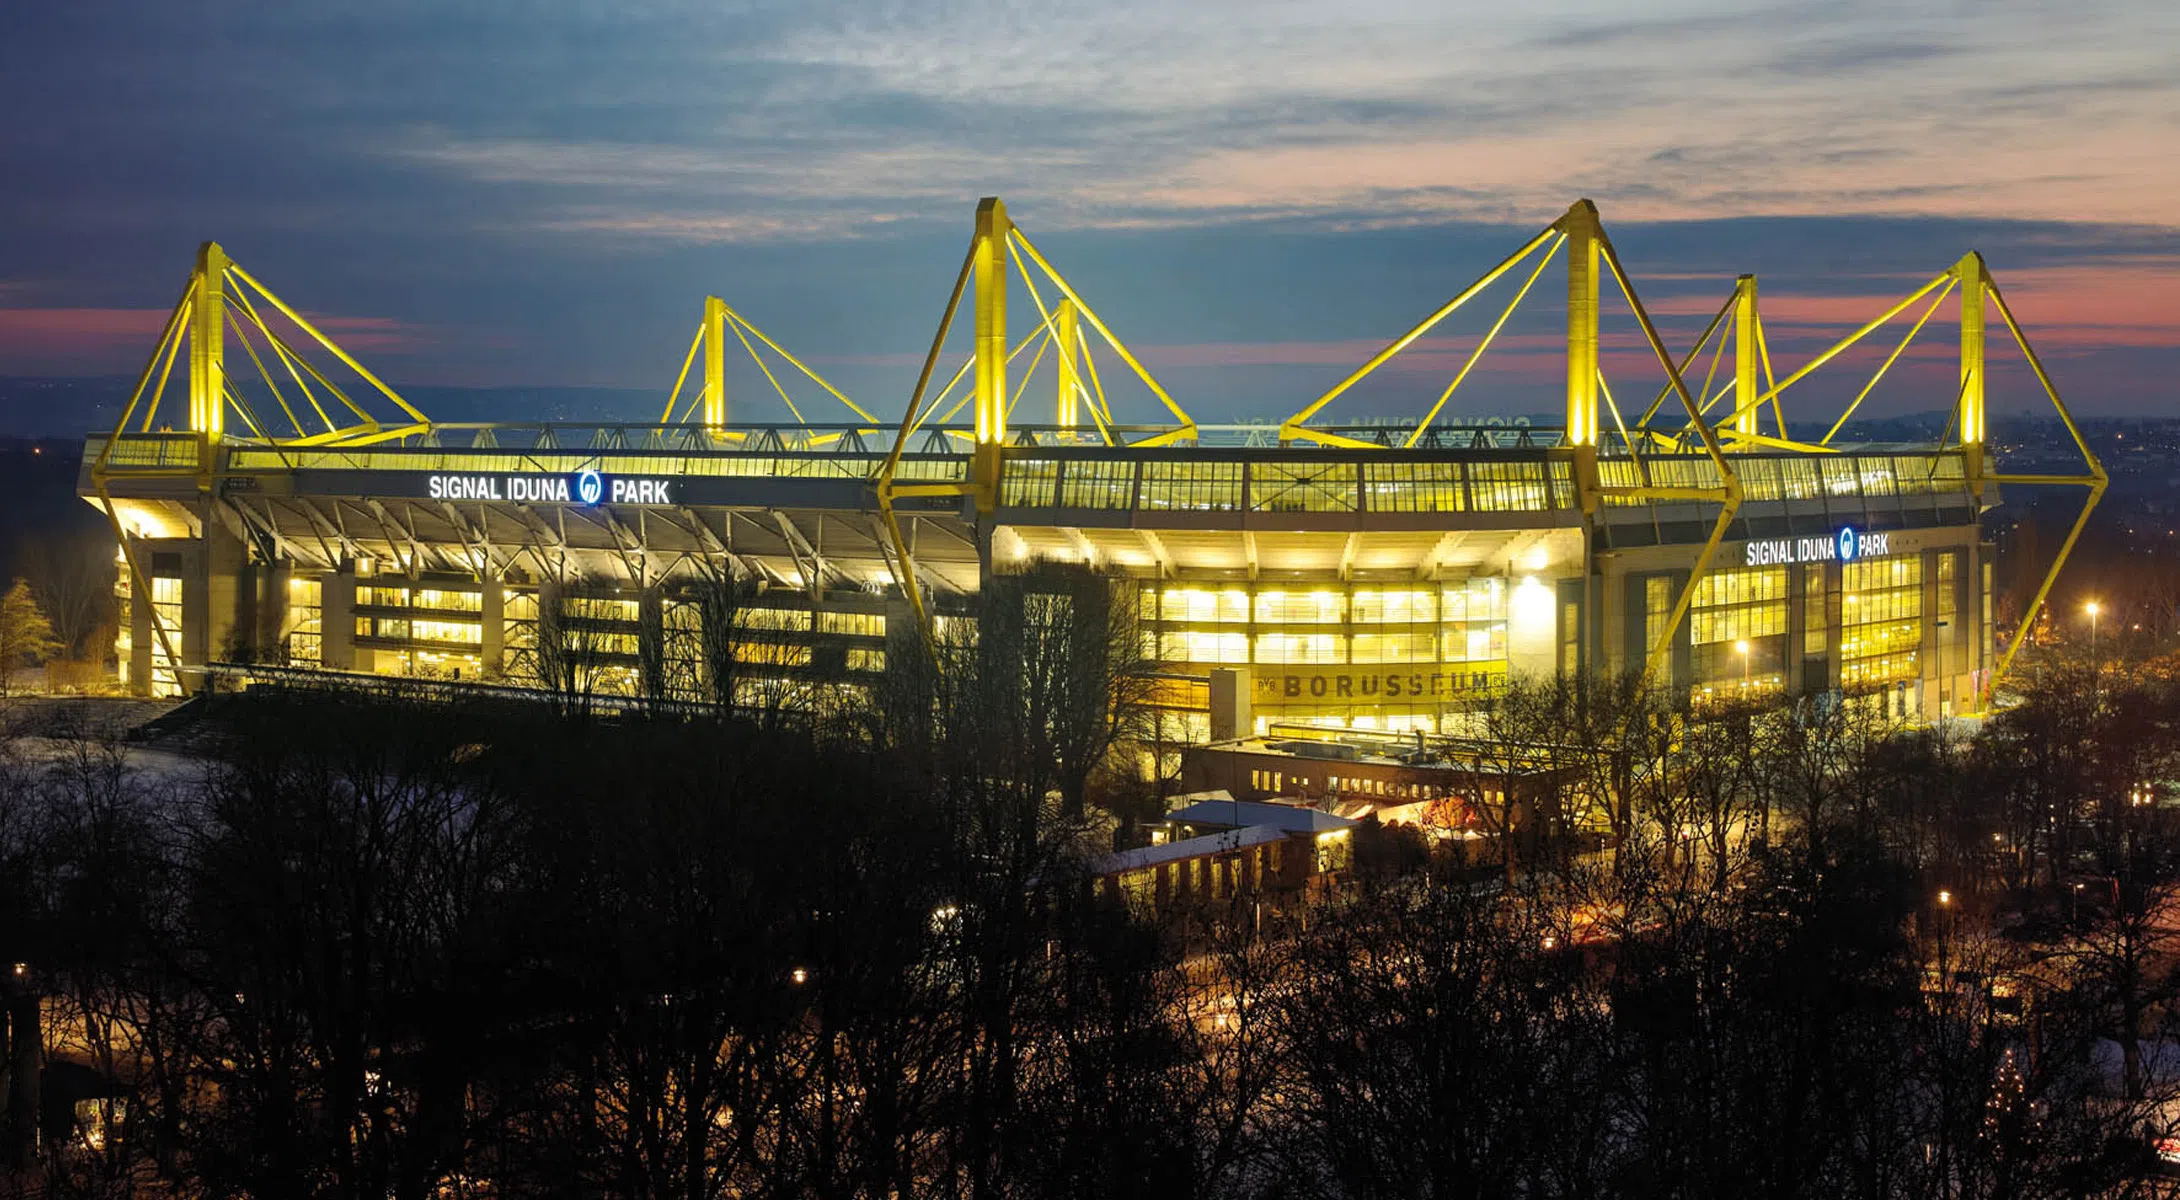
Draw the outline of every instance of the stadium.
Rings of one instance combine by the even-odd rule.
[[[2086,444],[2079,476],[2006,475],[1984,445],[1986,342],[2015,344],[2055,409],[2067,412],[1979,255],[1970,252],[1826,352],[1775,376],[1752,277],[1739,277],[1693,346],[1667,347],[1589,201],[1581,201],[1319,398],[1275,425],[1200,425],[992,199],[985,200],[905,413],[881,420],[714,297],[656,424],[435,423],[208,242],[115,430],[88,439],[79,491],[110,516],[121,545],[119,662],[131,690],[160,696],[308,670],[334,677],[414,676],[496,687],[560,686],[552,665],[579,638],[596,693],[698,698],[708,669],[705,587],[732,578],[753,598],[733,611],[738,658],[752,674],[851,687],[964,615],[985,580],[1051,561],[1095,567],[1138,602],[1144,648],[1175,684],[1168,696],[1199,738],[1210,733],[1214,671],[1255,731],[1281,723],[1406,733],[1441,731],[1512,677],[1639,670],[1696,700],[1850,696],[1905,721],[1979,712],[2011,655],[1993,630],[1992,551],[1980,524],[2006,483],[2085,488],[2084,522],[2106,479]],[[1439,418],[1517,307],[1565,285],[1565,372],[1560,426]],[[1925,444],[1852,444],[1834,439],[1950,296],[1960,380],[1946,436]],[[1398,421],[1338,424],[1327,409],[1462,308],[1497,316],[1427,413]],[[1898,343],[1822,437],[1788,418],[1783,394],[1860,342],[1879,347]],[[728,348],[745,349],[795,420],[761,426],[729,421]],[[1616,400],[1605,369],[1611,345],[1634,346],[1651,374]],[[1120,421],[1122,385],[1156,402],[1157,423]],[[835,423],[803,420],[795,389],[843,412]],[[2071,534],[2020,621],[2027,629],[2074,541]]]

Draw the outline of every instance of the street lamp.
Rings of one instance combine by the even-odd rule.
[[[2090,619],[2091,627],[2091,649],[2093,658],[2096,647],[2098,620],[2101,609],[2100,604],[2093,600],[2086,603],[2085,610]]]
[[[1740,655],[1743,667],[1743,687],[1745,692],[1749,683],[1749,666],[1750,644],[1747,639],[1740,639],[1735,642],[1735,649]]]

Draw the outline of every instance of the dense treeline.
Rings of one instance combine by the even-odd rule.
[[[1339,895],[1269,934],[1246,908],[1198,914],[1188,938],[1082,884],[1083,860],[1112,845],[1110,811],[1140,805],[1114,769],[1143,685],[1111,613],[1061,593],[994,589],[979,641],[935,673],[906,656],[853,720],[595,714],[414,696],[288,695],[227,703],[185,760],[47,727],[10,740],[0,779],[0,954],[26,965],[8,995],[44,994],[49,1070],[44,1144],[10,1179],[53,1195],[444,1196],[2066,1196],[2150,1194],[2180,1083],[2167,790],[2180,747],[2180,683],[2155,667],[2054,667],[1978,735],[1885,729],[1849,707],[1720,714],[1697,722],[1614,680],[1518,687],[1483,717],[1478,777],[1546,763],[1554,791],[1529,836],[1480,868],[1404,831],[1364,827]]]

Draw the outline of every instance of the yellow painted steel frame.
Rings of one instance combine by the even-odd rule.
[[[135,420],[142,434],[153,430],[174,362],[187,341],[188,429],[213,446],[226,436],[225,416],[230,409],[242,418],[254,437],[275,447],[345,444],[417,431],[430,425],[426,417],[314,325],[229,258],[216,242],[201,246],[197,265],[105,448],[94,461],[94,472],[106,469],[113,444]],[[409,420],[389,428],[330,380],[264,321],[256,302],[263,301],[398,408]],[[260,380],[287,420],[293,434],[283,435],[259,417],[233,383],[235,376],[225,362],[230,333],[249,358]],[[262,342],[316,422],[310,422],[299,412],[258,350]],[[311,383],[357,418],[346,426],[332,419]],[[199,472],[210,471],[211,455],[199,455]]]
[[[1975,368],[1973,412],[1965,399],[1961,412],[1962,441],[1966,444],[1972,428],[1978,440],[1969,454],[1970,480],[1980,493],[1980,483],[2079,486],[2087,488],[2085,503],[2033,598],[2025,610],[2014,637],[1995,665],[1986,688],[1987,696],[1996,689],[2025,640],[2080,535],[2109,484],[2109,475],[2082,435],[2044,367],[2015,318],[1979,254],[1972,253],[1962,260],[1962,269],[1977,276],[1983,293],[1995,306],[2082,455],[2089,473],[2079,476],[1984,473],[1981,438],[1983,432],[1981,328],[1980,311],[1975,329],[1978,339]],[[1968,335],[1964,319],[1964,344]]]
[[[1583,511],[1592,512],[1598,497],[1717,500],[1723,509],[1659,642],[1646,657],[1645,679],[1655,676],[1741,497],[1740,485],[1720,447],[1720,438],[1740,449],[1767,448],[1810,454],[1836,453],[1831,443],[1955,288],[1961,291],[1961,389],[1953,415],[1965,464],[1965,486],[1980,504],[1984,484],[2062,485],[2088,488],[2086,502],[1986,684],[1987,693],[2005,675],[2108,483],[2108,475],[2078,430],[2043,365],[2005,304],[1980,254],[1971,253],[1784,378],[1775,380],[1758,305],[1755,276],[1739,276],[1733,293],[1682,358],[1674,363],[1631,287],[1591,202],[1584,200],[1281,425],[1281,438],[1371,450],[1380,444],[1307,427],[1304,423],[1541,248],[1545,255],[1440,396],[1401,445],[1415,447],[1562,244],[1569,249],[1566,442],[1575,452],[1575,475]],[[1986,468],[1985,426],[1984,299],[1993,303],[2083,456],[2086,475],[2026,475],[1991,473]],[[1813,443],[1791,437],[1784,413],[1782,393],[1927,297],[1928,305],[1821,439]],[[1622,420],[1597,360],[1598,262],[1600,254],[1621,287],[1668,379],[1631,430]],[[1678,446],[1694,432],[1721,472],[1722,488],[1600,488],[1595,469],[1601,399],[1613,416],[1641,479],[1650,477],[1639,452],[1645,444]],[[1683,375],[1730,320],[1733,332],[1734,375],[1725,390],[1709,391],[1725,349],[1725,338],[1716,341],[1699,404]],[[1688,420],[1676,434],[1650,425],[1668,396],[1679,394]],[[1714,433],[1704,414],[1730,389],[1735,403]],[[1775,434],[1760,433],[1757,419],[1766,403],[1773,411]],[[1952,437],[1952,428],[1930,452],[1933,467]]]
[[[196,476],[199,496],[211,494],[219,447],[227,437],[226,416],[231,408],[257,440],[275,449],[320,445],[358,445],[428,430],[429,419],[298,312],[233,261],[216,242],[202,243],[197,262],[113,430],[90,465],[89,478],[113,530],[130,575],[134,596],[149,597],[149,587],[111,493],[113,451],[135,422],[138,434],[152,434],[172,370],[187,342],[187,432],[196,436],[197,453],[188,468],[130,468],[130,477]],[[389,428],[329,379],[263,319],[257,305],[261,300],[401,411],[408,419]],[[252,409],[225,361],[230,342],[242,347],[259,379],[286,419],[293,435],[282,435]],[[183,663],[164,624],[154,619],[153,628],[173,670]],[[259,351],[260,342],[278,364],[305,410],[299,411]],[[335,421],[311,383],[357,419],[352,425]]]
[[[1567,238],[1562,219],[1542,231],[1404,334],[1393,341],[1319,397],[1281,423],[1280,436],[1282,441],[1302,440],[1330,446],[1377,449],[1377,444],[1309,428],[1304,424],[1342,394],[1358,384],[1539,249],[1546,249],[1547,260]],[[1477,352],[1478,356],[1529,290],[1535,279],[1534,273],[1492,328]],[[1474,354],[1431,411],[1432,418],[1443,407],[1476,358]]]
[[[1007,388],[1008,364],[1034,344],[1036,348],[1023,380],[1025,388],[1047,349],[1055,350],[1055,419],[1063,431],[1077,428],[1078,405],[1088,409],[1103,441],[1113,444],[1114,422],[1083,325],[1094,331],[1179,423],[1128,444],[1144,448],[1195,439],[1197,423],[1008,216],[1003,201],[993,196],[979,202],[975,230],[890,449],[875,478],[876,501],[892,550],[894,570],[929,649],[936,649],[931,618],[894,505],[900,498],[970,496],[982,518],[996,509],[1003,476],[1007,423],[1012,404]],[[901,483],[897,471],[909,437],[930,418],[964,377],[974,377],[970,395],[939,417],[942,423],[972,399],[974,403],[973,459],[967,481]],[[972,296],[975,324],[973,353],[937,393],[926,396],[965,292]],[[1010,349],[1007,342],[1005,294],[1010,263],[1039,314],[1038,329]],[[1058,294],[1049,305],[1038,289],[1039,274]]]
[[[1574,451],[1574,472],[1583,513],[1592,513],[1602,498],[1709,501],[1722,506],[1713,528],[1659,638],[1645,653],[1644,679],[1654,678],[1667,662],[1676,631],[1743,498],[1741,484],[1682,374],[1729,313],[1736,313],[1743,345],[1756,340],[1753,279],[1747,277],[1689,354],[1678,364],[1672,359],[1626,273],[1591,201],[1584,199],[1322,395],[1281,423],[1281,440],[1304,440],[1326,445],[1376,449],[1378,444],[1308,427],[1304,422],[1407,348],[1474,297],[1541,251],[1539,261],[1403,445],[1414,447],[1563,245],[1568,253],[1566,441]],[[1633,457],[1638,444],[1614,402],[1599,362],[1600,266],[1613,278],[1668,379],[1658,398],[1643,415],[1646,423],[1670,394],[1679,396],[1690,423],[1719,474],[1719,487],[1602,486],[1596,465],[1602,413],[1609,410]],[[1742,373],[1753,391],[1755,354]],[[1647,481],[1650,473],[1637,455],[1637,477]]]
[[[1635,499],[1715,501],[1722,507],[1660,635],[1647,654],[1641,682],[1646,687],[1666,665],[1679,625],[1686,617],[1696,591],[1743,500],[1743,487],[1663,342],[1624,269],[1609,238],[1599,222],[1595,227],[1595,239],[1603,258],[1651,348],[1688,415],[1720,477],[1719,488],[1654,487],[1645,483],[1631,487],[1593,487],[1598,495]],[[1637,458],[1639,477],[1647,479],[1648,471]],[[1595,209],[1591,208],[1588,217],[1595,222]],[[1634,455],[1634,442],[1629,440],[1630,456]],[[1593,502],[1583,505],[1589,512]]]
[[[773,369],[758,352],[752,338],[874,428],[882,423],[821,375],[716,296],[706,296],[704,314],[669,395],[661,420],[665,425],[696,419],[715,439],[734,440],[738,435],[725,430],[728,406],[725,378],[725,335],[732,333],[798,423],[806,419]],[[704,364],[703,381],[685,404],[681,396],[700,354]]]
[[[2109,475],[2081,435],[2047,371],[2007,307],[1982,255],[1971,252],[1786,377],[1757,392],[1738,386],[1727,438],[1742,444],[1768,446],[1813,453],[1830,452],[1833,440],[1950,295],[1959,290],[1959,391],[1947,434],[1930,451],[1933,467],[1957,428],[1964,465],[1964,486],[1981,505],[1985,483],[2081,487],[2087,490],[2084,504],[2022,616],[2020,626],[1984,682],[1986,700],[2004,678],[2108,484]],[[2086,473],[2073,475],[1995,473],[1988,470],[1986,438],[1986,301],[1996,306],[2009,332],[2081,454]],[[1931,297],[1905,334],[1816,444],[1787,440],[1782,416],[1779,439],[1743,432],[1744,425],[1767,401],[1779,412],[1780,397],[1789,388],[1925,299]],[[1759,332],[1756,342],[1769,376],[1768,354]]]

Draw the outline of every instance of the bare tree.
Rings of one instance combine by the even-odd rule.
[[[27,539],[23,549],[25,578],[51,623],[60,653],[71,660],[103,658],[103,648],[98,645],[99,636],[111,628],[114,620],[114,549],[109,539],[67,540],[54,535]]]

